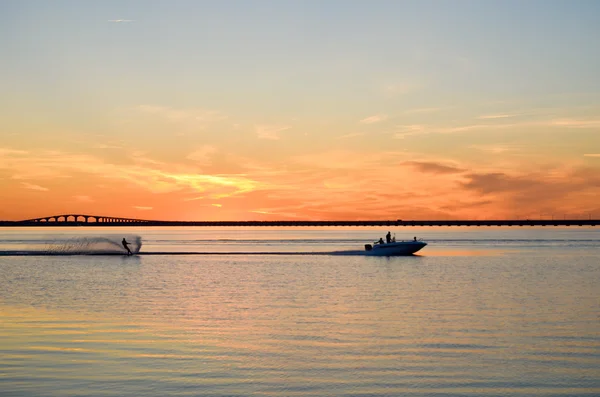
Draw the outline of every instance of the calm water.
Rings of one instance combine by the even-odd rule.
[[[73,229],[0,228],[0,251],[39,252],[90,249],[117,250],[124,233],[129,240],[141,236],[143,252],[217,252],[221,255],[91,256],[0,256],[0,396],[535,396],[600,396],[600,228],[392,228],[398,239],[420,237],[431,243],[416,256],[390,258],[322,255],[330,251],[358,249],[388,232],[373,228],[272,229],[266,228],[157,228]],[[255,252],[284,252],[280,255],[251,254]],[[291,255],[312,252],[321,255]]]

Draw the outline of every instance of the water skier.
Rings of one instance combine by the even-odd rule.
[[[123,238],[122,243],[122,244],[127,251],[128,253],[128,255],[132,255],[132,253],[129,247],[128,246],[130,243],[125,240],[127,239]]]

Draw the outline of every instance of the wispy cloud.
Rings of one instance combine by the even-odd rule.
[[[440,174],[453,174],[465,172],[466,170],[458,167],[431,162],[417,161],[408,161],[403,163],[404,165],[409,166],[421,172],[427,173]]]
[[[367,117],[361,120],[360,119],[360,123],[367,124],[371,124],[378,123],[384,121],[388,118],[388,116],[384,114],[377,114],[379,115],[375,115]]]
[[[580,119],[554,119],[556,120],[551,120],[548,124],[551,126],[563,127],[580,128],[600,128],[600,120]]]
[[[37,191],[49,191],[49,189],[45,187],[38,185],[26,182],[21,182],[21,184],[24,188]]]
[[[339,136],[335,139],[346,139],[359,136],[362,136],[366,133],[362,132],[354,132],[356,133],[351,133]]]
[[[77,201],[81,202],[85,202],[90,203],[95,201],[89,196],[85,195],[77,195],[72,197]]]
[[[101,144],[96,144],[92,146],[95,149],[123,149],[123,146],[121,145],[102,144]]]
[[[517,115],[513,114],[492,114],[488,115],[483,115],[478,117],[478,119],[486,120],[491,119],[499,119],[515,117]]]
[[[480,123],[457,125],[399,125],[394,133],[394,138],[402,138],[413,135],[432,134],[445,134],[462,133],[474,131],[491,131],[530,128],[550,127],[561,128],[587,129],[600,128],[600,119],[587,119],[565,118],[561,119],[551,118],[532,120],[505,120],[518,117],[518,114],[496,114],[494,115],[484,115],[477,118],[483,121]]]
[[[279,133],[290,129],[292,126],[268,125],[255,125],[255,131],[259,139],[279,140],[280,138]]]
[[[520,128],[528,126],[546,126],[550,125],[549,122],[526,122],[522,123],[518,123],[482,124],[470,124],[450,126],[420,125],[411,125],[397,126],[398,130],[394,132],[394,138],[403,138],[411,135],[434,134],[447,134],[462,133],[481,130],[483,131],[488,130],[504,130],[514,128]]]
[[[136,20],[124,19],[110,19],[112,20],[108,20],[108,22],[117,23],[126,23],[133,22]]]
[[[250,210],[247,212],[261,215],[270,216],[271,218],[276,217],[276,219],[306,219],[306,216],[301,216],[296,213],[289,211],[289,208],[270,208],[268,209],[262,209]]]
[[[504,153],[509,151],[513,151],[516,149],[509,147],[505,146],[487,145],[469,145],[468,147],[472,149],[490,153],[497,154]]]
[[[153,208],[154,207],[146,206],[133,206],[131,207],[137,210],[144,211],[152,210]]]
[[[19,150],[8,148],[0,148],[0,156],[17,156],[24,155],[28,153],[27,151]]]
[[[590,154],[584,154],[585,157],[600,157],[600,153],[592,153]]]
[[[13,180],[22,180],[32,181],[85,175],[124,183],[130,186],[135,186],[153,193],[165,193],[179,191],[199,192],[221,197],[226,197],[253,190],[257,187],[258,183],[251,179],[242,175],[224,175],[199,174],[196,168],[178,164],[167,164],[151,160],[141,161],[136,157],[131,159],[132,163],[126,164],[113,164],[94,156],[64,152],[33,151],[22,155],[0,155],[0,170],[8,173]],[[20,182],[24,188],[45,191],[50,189],[28,182]]]
[[[394,133],[394,137],[397,138],[403,138],[407,136],[420,134],[427,133],[426,127],[427,126],[414,124],[415,125],[406,125],[396,127],[398,128]]]
[[[186,158],[193,161],[198,164],[202,165],[206,165],[210,164],[210,160],[213,154],[217,152],[217,150],[214,146],[208,145],[204,145],[186,156]]]
[[[318,153],[310,153],[291,157],[290,161],[294,164],[300,165],[304,170],[308,167],[315,169],[340,170],[362,170],[372,172],[380,170],[383,165],[392,161],[396,161],[404,155],[404,153],[398,152],[385,152],[369,153],[369,155],[358,155],[355,151],[341,150],[331,150]]]
[[[502,129],[516,126],[513,124],[509,125],[503,124],[474,124],[470,125],[456,126],[450,127],[432,128],[429,132],[445,134],[452,133],[458,133],[484,129]]]

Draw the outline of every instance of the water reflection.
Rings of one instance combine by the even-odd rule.
[[[600,392],[598,377],[600,362],[599,312],[597,286],[600,270],[583,259],[565,263],[553,257],[509,257],[501,255],[433,256],[402,258],[225,256],[219,257],[18,258],[0,259],[0,277],[4,281],[0,296],[3,326],[0,330],[0,366],[6,375],[0,379],[0,388],[16,395],[34,395],[41,389],[49,396],[82,395],[294,395],[456,395],[520,395]]]

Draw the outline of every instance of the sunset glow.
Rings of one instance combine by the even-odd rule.
[[[0,204],[0,220],[16,220],[70,213],[162,220],[314,220],[566,218],[600,218],[600,3],[591,1],[474,1],[452,2],[420,1],[144,1],[8,1],[0,2],[0,45],[4,52],[0,68]]]

